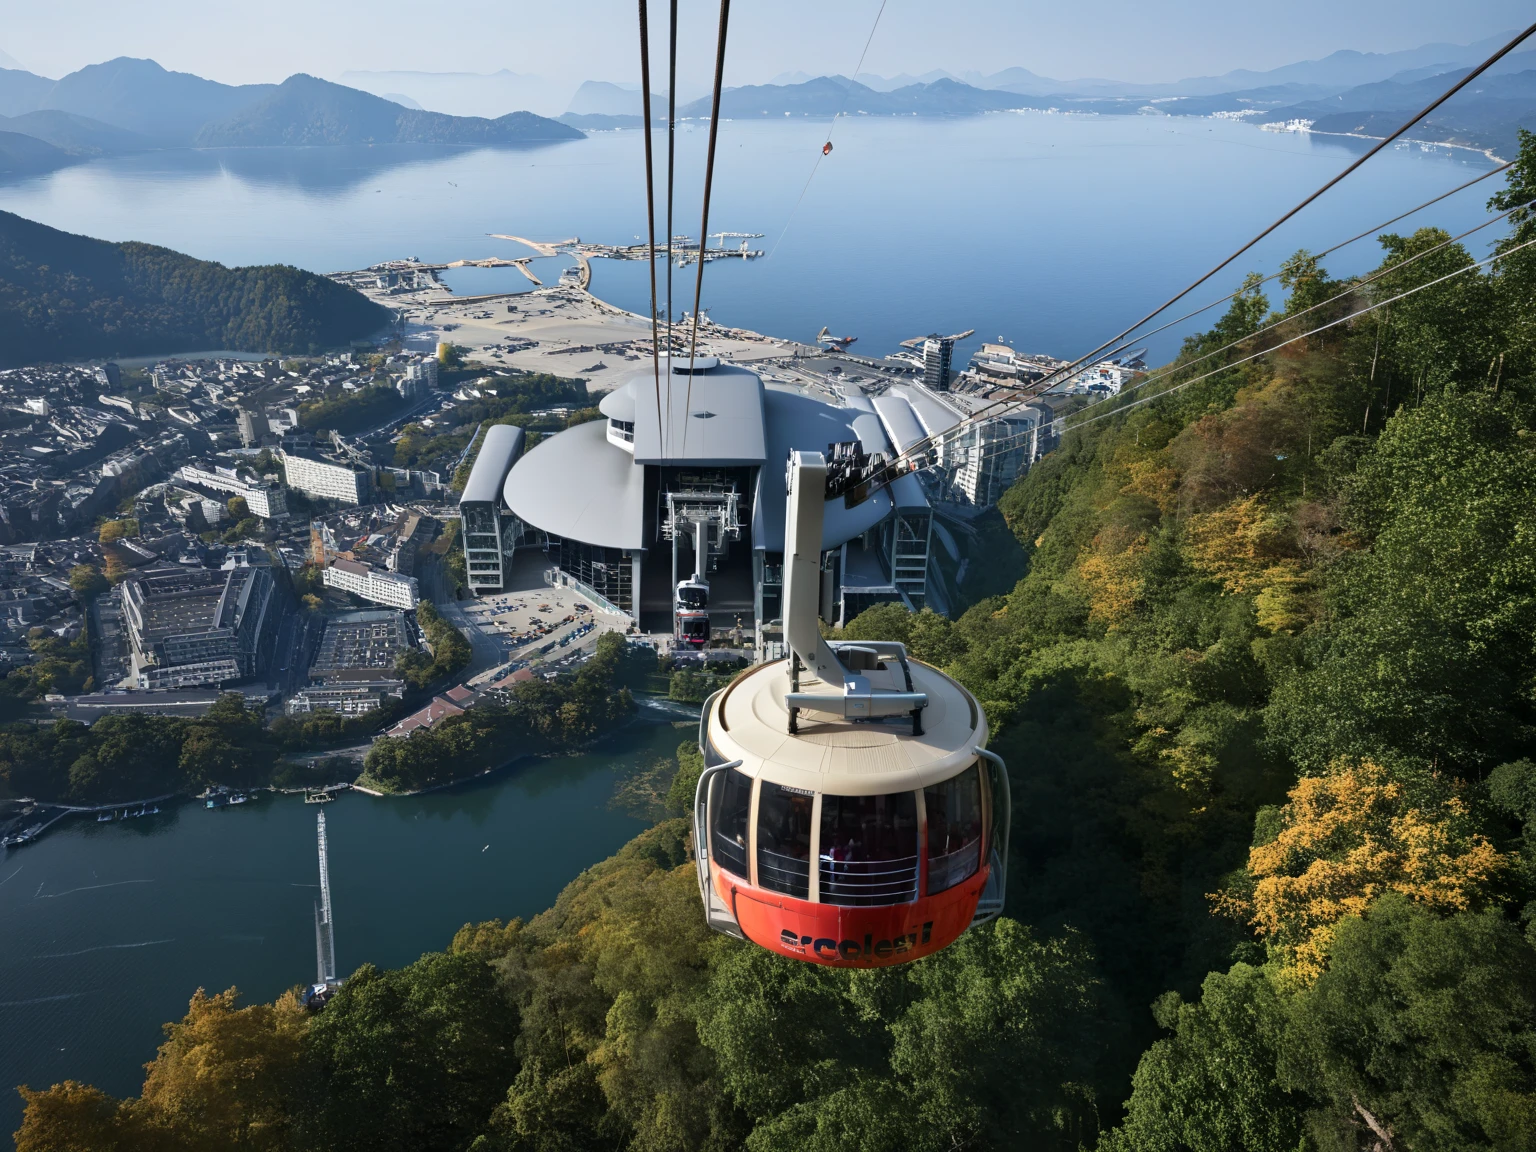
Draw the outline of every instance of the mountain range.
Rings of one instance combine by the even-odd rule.
[[[635,88],[597,80],[579,84],[558,119],[507,109],[521,103],[550,107],[551,91],[539,96],[540,77],[510,73],[354,72],[344,76],[354,87],[298,73],[279,84],[228,85],[127,57],[87,67],[56,81],[18,69],[0,69],[0,178],[36,174],[86,158],[158,147],[410,144],[502,146],[578,139],[584,130],[640,126]],[[773,83],[726,89],[721,112],[728,118],[830,117],[836,114],[958,116],[1029,109],[1112,115],[1238,115],[1258,124],[1307,120],[1314,131],[1383,136],[1506,38],[1497,37],[1469,45],[1432,44],[1392,54],[1343,51],[1265,71],[1243,70],[1158,84],[1137,84],[1097,78],[1059,80],[1016,67],[989,74],[936,72],[893,77],[780,75]],[[1413,132],[1415,138],[1456,143],[1512,155],[1519,127],[1536,124],[1536,49],[1512,53]],[[692,119],[710,114],[707,98],[680,103],[679,116]],[[652,93],[653,116],[664,116],[665,95]]]
[[[227,85],[186,73],[170,72],[153,61],[125,57],[83,68],[56,81],[15,69],[0,69],[0,175],[20,175],[49,170],[85,157],[160,147],[180,147],[374,144],[519,145],[581,138],[578,129],[528,112],[512,112],[494,119],[456,116],[404,106],[400,102],[299,73],[278,84]]]

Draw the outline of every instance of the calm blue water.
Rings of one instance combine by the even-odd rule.
[[[1205,119],[1005,114],[953,121],[852,118],[837,125],[834,153],[814,168],[827,125],[809,120],[722,124],[710,231],[764,232],[769,260],[711,263],[705,275],[704,304],[718,321],[808,341],[822,326],[861,337],[856,351],[882,355],[913,334],[976,328],[979,338],[1007,337],[1022,349],[1067,356],[1085,351],[1182,286],[1359,154],[1359,140],[1263,132],[1252,126]],[[281,261],[324,272],[413,255],[432,262],[527,252],[488,233],[629,243],[645,233],[641,133],[629,131],[520,151],[413,148],[273,149],[165,152],[92,163],[0,188],[0,207],[61,228],[113,239],[141,239],[228,263]],[[1324,249],[1492,166],[1475,152],[1391,148],[1237,265],[1200,303],[1233,289],[1248,270],[1270,271],[1296,248]],[[681,131],[676,232],[696,235],[705,131],[690,124]],[[594,291],[616,304],[645,311],[646,266],[601,260],[595,266]],[[1423,220],[1458,232],[1480,220],[1493,179],[1425,213]],[[458,291],[521,290],[529,285],[515,270],[464,270],[450,276]],[[1365,241],[1329,260],[1336,275],[1374,266],[1380,249]],[[692,307],[692,270],[676,275],[675,308]],[[548,284],[568,260],[536,261],[535,272]],[[1154,340],[1154,357],[1171,355],[1182,331]]]
[[[296,796],[264,796],[242,807],[211,811],[192,801],[152,817],[99,825],[89,816],[58,826],[37,843],[0,855],[0,1148],[20,1121],[19,1082],[41,1087],[69,1078],[91,1082],[114,1094],[136,1094],[162,1035],[160,1024],[181,1017],[194,990],[238,987],[247,1000],[270,1000],[289,987],[315,979],[313,907],[317,895],[316,808]],[[591,754],[530,763],[464,786],[417,797],[380,799],[353,792],[326,806],[339,971],[346,974],[365,962],[392,968],[444,947],[464,922],[534,915],[584,868],[610,855],[645,825],[608,805],[619,774],[672,754],[689,732],[655,723],[627,730],[614,746]]]

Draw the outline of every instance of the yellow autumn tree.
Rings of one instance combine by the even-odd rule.
[[[1228,594],[1254,594],[1258,623],[1272,632],[1300,630],[1311,618],[1305,598],[1310,585],[1301,563],[1290,554],[1286,516],[1269,509],[1259,493],[1229,502],[1211,511],[1190,516],[1184,524],[1184,554],[1191,567],[1221,584]]]
[[[21,1090],[26,1104],[22,1126],[16,1133],[17,1152],[84,1152],[85,1148],[122,1152],[163,1152],[164,1148],[276,1150],[287,1147],[289,1106],[297,1084],[301,1048],[309,1017],[292,992],[273,1003],[238,1007],[235,989],[210,997],[199,988],[181,1022],[166,1025],[167,1038],[146,1068],[146,1077],[140,1098],[121,1101],[69,1080],[44,1091]]]
[[[1414,803],[1403,786],[1378,764],[1368,761],[1336,763],[1327,775],[1299,780],[1281,811],[1281,833],[1270,843],[1251,849],[1247,869],[1252,888],[1212,895],[1218,911],[1245,918],[1279,954],[1285,967],[1305,982],[1322,973],[1336,926],[1346,916],[1359,915],[1381,894],[1394,890],[1438,912],[1460,911],[1475,905],[1508,862],[1481,834],[1474,831],[1465,802],[1453,791],[1433,801]]]
[[[248,1148],[280,1148],[286,1143],[289,1095],[295,1088],[302,1042],[310,1017],[292,992],[273,1003],[238,1007],[238,992],[234,988],[210,997],[200,988],[193,997],[183,1021],[166,1026],[167,1038],[147,1068],[140,1104],[159,1120],[180,1131],[204,1134],[213,1146]]]
[[[1119,551],[1102,535],[1094,540],[1094,547],[1077,562],[1076,573],[1088,591],[1090,619],[1114,631],[1131,616],[1145,587],[1140,565],[1148,549],[1145,538],[1137,538]]]

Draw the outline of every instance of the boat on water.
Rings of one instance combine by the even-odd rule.
[[[237,805],[247,803],[250,798],[244,794],[236,792],[230,795],[227,802],[231,805]]]
[[[108,812],[98,814],[97,819],[98,823],[113,821],[114,817],[112,813]]]
[[[335,798],[333,792],[323,790],[312,792],[306,792],[304,799],[305,804],[320,804],[332,802]]]

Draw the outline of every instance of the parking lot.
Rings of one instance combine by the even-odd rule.
[[[630,622],[626,617],[602,611],[572,590],[542,586],[493,594],[459,603],[464,615],[476,628],[502,645],[506,659],[502,664],[475,677],[471,684],[497,683],[520,666],[558,663],[580,651],[591,651],[599,635],[606,631],[627,631]]]

